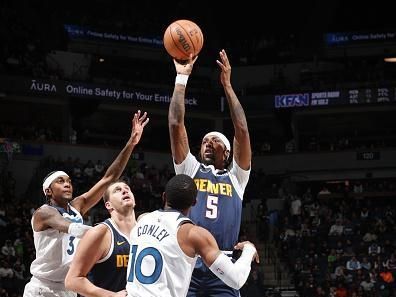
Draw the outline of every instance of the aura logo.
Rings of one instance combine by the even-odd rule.
[[[55,84],[39,82],[35,81],[37,80],[32,80],[32,82],[30,88],[31,91],[46,92],[52,92],[56,93],[57,91]]]
[[[275,108],[295,107],[308,106],[309,106],[309,94],[305,93],[307,94],[296,94],[280,95],[276,95],[275,98]]]

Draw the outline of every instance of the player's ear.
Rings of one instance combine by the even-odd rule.
[[[45,192],[46,196],[50,196],[52,194],[52,190],[50,188],[46,188],[48,189],[45,189]]]
[[[228,160],[230,156],[230,151],[228,150],[224,150],[224,157],[225,161],[229,161]]]
[[[107,210],[111,210],[112,208],[111,202],[110,201],[106,201],[105,204],[105,206]]]
[[[162,206],[164,207],[166,203],[166,194],[164,191],[161,198],[162,198]]]
[[[192,203],[192,206],[195,206],[197,201],[196,198],[195,198]]]

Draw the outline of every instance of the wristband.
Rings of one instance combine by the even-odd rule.
[[[190,75],[182,74],[177,74],[175,81],[175,85],[178,84],[182,85],[186,87],[189,76]]]
[[[81,238],[85,233],[87,231],[93,227],[86,225],[85,225],[81,223],[71,223],[68,228],[68,232],[67,233],[79,238]]]

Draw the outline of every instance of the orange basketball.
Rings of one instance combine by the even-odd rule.
[[[187,60],[192,53],[193,57],[197,56],[201,50],[203,45],[203,40],[204,40],[202,32],[199,26],[195,23],[189,20],[177,20],[169,25],[164,34],[163,40],[165,48],[169,55],[178,60]]]

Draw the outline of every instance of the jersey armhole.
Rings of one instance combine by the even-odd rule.
[[[114,236],[112,228],[105,222],[103,222],[99,224],[101,224],[105,225],[110,232],[111,240],[110,247],[108,253],[102,258],[97,261],[97,263],[102,263],[109,259],[114,249]]]

